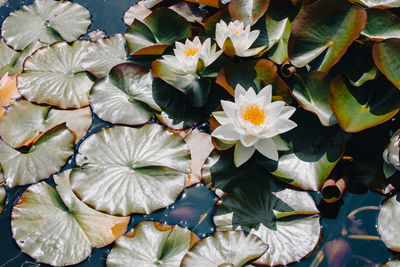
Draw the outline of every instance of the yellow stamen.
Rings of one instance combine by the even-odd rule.
[[[249,107],[248,105],[243,115],[243,119],[248,121],[252,123],[254,125],[262,125],[265,121],[265,117],[264,110],[259,108],[260,107],[256,106],[250,105]]]
[[[192,56],[196,55],[199,50],[198,48],[189,48],[185,50],[184,53],[186,56]]]

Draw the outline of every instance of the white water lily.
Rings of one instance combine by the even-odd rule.
[[[205,40],[203,45],[200,40],[197,36],[191,41],[187,38],[185,44],[179,42],[175,42],[174,55],[167,55],[163,56],[163,60],[166,65],[173,71],[178,74],[182,75],[190,73],[194,74],[198,71],[214,62],[222,53],[222,50],[216,52],[216,44],[211,46],[211,39],[209,38]]]
[[[236,141],[234,153],[234,162],[237,167],[241,165],[249,159],[256,150],[266,157],[276,161],[279,159],[278,150],[285,150],[287,149],[279,135],[292,129],[298,125],[289,119],[296,109],[290,106],[286,106],[284,101],[276,101],[272,102],[272,85],[265,86],[258,94],[251,87],[246,91],[242,86],[238,84],[235,90],[235,102],[220,101],[224,111],[214,112],[213,115],[221,125],[213,131],[212,136],[219,139],[230,142]]]
[[[230,56],[236,55],[242,57],[247,57],[255,55],[262,51],[266,46],[259,47],[255,48],[250,48],[260,34],[259,30],[250,31],[250,25],[244,26],[244,24],[238,20],[231,22],[227,25],[222,19],[220,22],[216,24],[216,41],[219,47],[223,49],[226,54]],[[229,39],[231,40],[234,50],[233,52],[229,43]]]
[[[383,153],[383,158],[385,162],[384,164],[384,168],[383,168],[385,176],[388,177],[392,176],[396,171],[396,170],[400,170],[400,146],[399,148],[400,142],[400,129],[394,133],[390,139],[389,143],[386,147]]]

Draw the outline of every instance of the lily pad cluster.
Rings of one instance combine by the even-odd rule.
[[[399,150],[398,113],[400,109],[400,1],[294,0],[248,0],[139,1],[127,10],[123,19],[127,26],[125,32],[107,36],[87,34],[92,16],[86,7],[70,1],[35,0],[32,5],[23,6],[5,19],[1,27],[0,52],[0,205],[5,201],[5,187],[29,186],[12,209],[11,227],[14,238],[21,250],[39,262],[57,266],[77,264],[89,256],[92,249],[115,243],[107,257],[107,266],[220,266],[284,265],[299,261],[314,251],[321,240],[321,214],[313,198],[307,191],[320,191],[327,180],[364,181],[366,177],[373,177],[369,187],[384,193],[383,187],[398,185],[400,165]],[[148,215],[173,204],[186,187],[201,182],[218,196],[212,219],[216,233],[200,239],[194,229],[148,221],[128,226],[131,216]],[[400,249],[397,220],[400,205],[396,194],[382,205],[377,223],[381,238],[388,248],[395,251]]]

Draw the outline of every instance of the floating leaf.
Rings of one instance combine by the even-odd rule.
[[[258,172],[256,177],[251,177],[245,174],[241,177],[243,182],[234,187],[232,192],[228,193],[222,200],[222,204],[216,207],[214,221],[218,231],[225,230],[241,230],[257,236],[270,247],[266,253],[253,263],[272,266],[277,265],[284,265],[298,261],[311,252],[316,246],[320,238],[321,232],[318,213],[319,213],[312,197],[306,192],[280,188],[272,182],[271,177],[267,173]]]
[[[15,61],[15,60],[19,55],[19,53],[15,51],[6,44],[5,43],[2,37],[0,40],[0,69],[9,64],[11,63],[9,62]]]
[[[18,75],[8,75],[8,72],[1,77],[0,82],[0,122],[7,108],[17,99],[22,96],[19,93],[16,82],[17,76]]]
[[[383,8],[381,9],[391,8],[400,7],[400,1],[398,0],[349,0],[350,2],[357,3],[361,4],[369,8]]]
[[[36,0],[31,6],[23,6],[18,10],[10,14],[4,21],[2,27],[2,34],[7,44],[17,50],[22,50],[31,43],[37,40],[47,43],[63,40],[71,42],[77,39],[86,32],[91,22],[91,17],[89,11],[81,5],[67,1],[41,0]]]
[[[224,231],[222,232],[217,232],[210,236],[198,242],[188,253],[183,259],[181,266],[184,267],[199,267],[208,266],[212,267],[225,266],[231,266],[240,267],[264,254],[268,248],[257,236],[251,234],[246,236],[242,231]]]
[[[389,39],[382,42],[375,43],[373,47],[373,57],[377,67],[396,87],[400,89],[400,76],[399,61],[397,60],[400,56],[400,39]]]
[[[220,6],[219,0],[184,0],[187,1],[195,3],[209,6],[217,8]]]
[[[90,208],[78,199],[71,190],[69,182],[69,170],[53,177],[58,187],[54,188],[44,182],[39,183],[31,186],[24,192],[19,201],[14,207],[11,218],[11,225],[14,238],[23,251],[35,259],[40,262],[57,266],[76,264],[82,261],[90,255],[92,247],[102,247],[111,243],[121,236],[125,231],[129,222],[129,217],[117,217],[104,214]]]
[[[0,215],[2,212],[5,204],[6,196],[6,191],[4,186],[0,186]]]
[[[316,114],[321,122],[325,126],[329,126],[333,125],[337,123],[336,119],[333,114],[331,108],[329,104],[329,91],[330,79],[325,73],[321,72],[311,72],[306,75],[302,76],[295,74],[293,80],[292,92],[295,97],[303,108]]]
[[[177,226],[171,226],[153,222],[145,221],[136,226],[133,232],[119,238],[107,258],[107,267],[126,266],[159,266],[170,267],[179,266],[183,257],[198,238],[193,233],[186,229]]]
[[[145,4],[150,1],[143,1],[143,0],[136,3],[129,8],[125,13],[123,18],[126,25],[130,26],[133,22],[135,20],[143,21],[144,17],[145,18],[152,13],[149,6]],[[158,1],[161,2],[162,0]]]
[[[90,96],[90,100],[91,106],[95,114],[100,118],[106,121],[116,124],[138,125],[146,123],[152,116],[154,109],[160,112],[160,109],[154,101],[152,94],[152,76],[150,70],[134,63],[122,63],[112,68],[108,76],[96,82],[92,88]]]
[[[264,14],[267,10],[269,5],[270,0],[231,0],[228,6],[228,8],[232,21],[238,20],[243,22],[245,26],[246,25],[252,25],[256,23]]]
[[[49,130],[30,146],[28,152],[23,153],[13,149],[0,140],[0,162],[6,181],[6,186],[11,187],[18,185],[23,185],[37,182],[47,178],[61,169],[61,167],[65,165],[69,157],[73,155],[75,137],[67,128],[64,123]]]
[[[357,132],[380,124],[392,118],[400,110],[400,92],[389,82],[386,79],[382,78],[364,83],[364,85],[360,87],[355,87],[348,83],[347,81],[341,74],[332,81],[330,89],[330,99],[331,107],[340,126],[347,132]]]
[[[142,22],[138,20],[134,20],[131,26],[127,30],[125,34],[129,50],[132,55],[161,55],[168,45],[179,39],[187,38],[191,36],[191,31],[189,22],[184,18],[168,8],[159,8],[155,10],[148,16]]]
[[[323,0],[319,0],[305,8],[298,16],[295,20],[292,27],[292,32],[289,41],[289,56],[292,64],[298,67],[303,67],[315,59],[320,55],[320,59],[316,63],[315,69],[325,72],[328,72],[333,65],[343,56],[347,49],[355,39],[359,36],[367,21],[367,13],[362,7],[351,4],[344,0],[337,1]]]
[[[378,218],[378,225],[377,227],[382,240],[389,249],[396,251],[400,251],[400,233],[398,229],[399,224],[398,223],[398,218],[400,213],[400,209],[399,196],[397,195],[385,201],[380,210]]]
[[[79,108],[89,105],[89,92],[93,83],[82,67],[82,59],[84,54],[90,45],[89,41],[77,41],[70,45],[66,42],[58,42],[49,46],[37,50],[34,54],[27,58],[24,64],[24,73],[18,76],[18,87],[21,94],[30,101],[58,106],[63,109],[68,108]]]
[[[367,10],[368,18],[366,26],[363,30],[362,34],[370,39],[375,40],[382,40],[392,38],[400,38],[400,18],[388,10],[370,9]]]
[[[192,1],[196,3],[190,3],[183,1],[177,3],[169,7],[171,9],[183,17],[188,21],[194,23],[198,23],[202,24],[203,19],[203,15],[199,5],[198,6],[199,2],[198,0],[194,0]],[[207,0],[203,2],[209,1],[207,2],[217,2],[217,4],[219,0]]]
[[[0,123],[0,135],[2,140],[9,146],[14,147],[29,146],[42,135],[46,133],[50,129],[60,124],[65,122],[68,128],[76,137],[75,143],[77,143],[84,137],[88,130],[92,120],[90,107],[74,110],[60,110],[52,108],[49,106],[41,106],[33,104],[24,100],[15,103],[8,109]]]
[[[400,260],[396,259],[393,259],[383,264],[382,267],[399,267],[400,265]]]
[[[180,137],[175,135],[155,124],[148,124],[140,128],[117,126],[107,129],[103,129],[95,134],[88,137],[79,148],[76,161],[79,168],[73,171],[71,175],[71,181],[73,189],[81,198],[85,202],[99,210],[112,214],[150,213],[155,210],[165,207],[173,203],[182,190],[188,177],[190,162],[189,149]]]

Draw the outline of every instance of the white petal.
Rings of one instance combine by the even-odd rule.
[[[242,57],[248,57],[256,55],[263,50],[266,46],[261,46],[263,47],[260,47],[249,49],[246,50],[241,52],[237,52],[236,55]]]
[[[179,42],[175,42],[175,46],[177,50],[178,48],[178,52],[180,49],[181,51],[185,50],[185,45]]]
[[[245,147],[250,147],[254,145],[258,140],[258,138],[254,136],[248,135],[240,135],[240,140],[241,144]]]
[[[206,62],[206,66],[207,66],[213,63],[223,52],[222,50],[217,51],[219,52],[215,52],[211,54],[210,54]],[[214,49],[215,51],[215,48]]]
[[[260,139],[254,146],[257,150],[258,151],[266,157],[276,161],[280,158],[279,157],[275,143],[272,139],[268,138],[266,139]]]
[[[238,167],[240,166],[248,160],[250,159],[253,154],[255,150],[255,148],[253,147],[243,147],[239,141],[235,146],[234,153],[234,162],[236,167]]]
[[[289,144],[283,139],[278,135],[273,137],[272,138],[272,139],[274,142],[276,146],[277,150],[282,151],[286,151],[290,149]]]
[[[239,140],[239,135],[234,129],[233,124],[225,124],[218,127],[213,131],[211,135],[216,138],[223,140],[230,141],[234,141]]]
[[[268,113],[271,117],[271,115],[278,116],[279,116],[280,113],[285,105],[285,102],[283,101],[275,101],[271,103],[266,107],[267,114]]]
[[[249,100],[255,100],[257,97],[256,91],[251,87],[246,91],[245,97]]]
[[[258,94],[258,96],[264,96],[266,97],[266,101],[267,103],[271,103],[272,95],[272,85],[268,85],[264,87]]]
[[[289,119],[293,114],[296,110],[296,108],[294,107],[288,106],[284,106],[281,111],[279,115],[280,119],[281,118]]]
[[[258,36],[259,36],[260,32],[259,30],[254,30],[250,32],[249,35],[247,42],[248,47],[246,48],[250,48],[253,43],[254,43]]]
[[[235,90],[235,102],[237,103],[239,99],[240,94],[241,95],[245,95],[246,94],[246,90],[239,84],[237,84]]]
[[[233,122],[229,119],[224,111],[217,111],[212,113],[213,116],[217,121],[219,123],[222,125],[230,123],[231,123]]]
[[[237,110],[237,105],[233,102],[222,100],[221,99],[221,104],[223,109],[228,117],[232,122],[236,120],[237,120],[238,113]]]
[[[280,119],[276,120],[273,126],[275,128],[278,130],[278,134],[284,133],[291,130],[297,126],[297,125],[294,121],[286,119]]]

